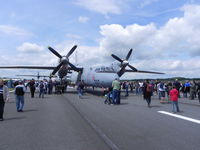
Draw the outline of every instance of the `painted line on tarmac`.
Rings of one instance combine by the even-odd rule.
[[[160,113],[164,114],[178,118],[185,120],[190,121],[194,123],[200,124],[200,120],[195,119],[187,117],[180,115],[175,114],[164,111],[157,111]]]

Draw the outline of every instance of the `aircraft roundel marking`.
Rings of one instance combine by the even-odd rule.
[[[92,80],[95,80],[94,73],[92,76]]]

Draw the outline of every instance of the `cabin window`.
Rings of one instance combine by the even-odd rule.
[[[100,68],[96,68],[95,71],[96,72],[100,72]]]

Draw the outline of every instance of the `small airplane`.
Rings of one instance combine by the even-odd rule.
[[[136,69],[136,68],[129,64],[128,59],[130,58],[132,51],[132,49],[130,49],[125,59],[122,59],[117,56],[113,54],[111,55],[114,59],[118,61],[119,62],[113,62],[110,66],[92,67],[84,67],[79,73],[75,72],[72,72],[71,77],[71,81],[75,83],[76,83],[81,80],[83,80],[86,86],[101,87],[107,88],[112,86],[112,81],[116,79],[116,78],[119,79],[124,73],[128,72],[143,73],[160,74],[164,74],[165,73],[149,71],[144,71]],[[131,69],[126,69],[128,67]]]
[[[53,77],[57,77],[57,76],[50,74],[49,76],[47,75],[41,75],[40,76],[39,71],[37,75],[17,75],[15,76],[20,76],[33,77],[37,77],[37,80],[39,80],[42,76],[43,78],[48,77],[50,79]]]
[[[59,63],[56,67],[52,66],[0,66],[0,69],[40,69],[53,70],[53,73],[52,71],[51,75],[55,75],[58,71],[58,75],[60,79],[61,79],[67,75],[69,72],[70,74],[70,70],[78,71],[82,71],[82,68],[78,68],[71,63],[70,64],[69,57],[73,52],[74,52],[77,47],[77,45],[74,45],[71,49],[66,56],[61,56],[57,51],[50,47],[47,48],[55,55],[59,58]]]

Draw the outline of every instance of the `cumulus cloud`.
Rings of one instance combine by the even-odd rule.
[[[200,55],[200,36],[199,38],[200,30],[200,5],[186,5],[180,9],[184,12],[182,17],[178,17],[169,19],[164,25],[159,27],[152,23],[145,25],[141,25],[135,24],[124,26],[118,24],[104,25],[100,26],[100,32],[103,37],[100,41],[100,48],[111,52],[123,58],[126,56],[130,48],[133,48],[133,53],[134,57],[130,58],[130,62],[135,64],[138,69],[155,70],[166,71],[167,74],[179,75],[183,75],[187,76],[192,74],[191,72],[198,68],[198,65],[194,65],[194,63],[199,65],[200,61],[199,57]],[[194,60],[194,56],[196,57]]]
[[[135,24],[124,27],[120,25],[116,24],[106,25],[102,25],[100,28],[100,32],[103,36],[103,37],[100,43],[101,47],[112,50],[128,48],[134,48],[138,51],[144,51],[141,53],[147,53],[148,51],[157,55],[164,53],[187,53],[193,56],[200,56],[200,39],[199,35],[200,31],[200,5],[187,5],[182,8],[184,12],[184,16],[179,18],[173,18],[169,20],[166,24],[160,27],[156,27],[153,23],[145,25],[141,25]]]
[[[112,14],[120,14],[121,12],[120,6],[118,5],[117,0],[76,0],[75,4],[76,4],[82,7],[91,11],[97,12],[103,14],[103,15]]]
[[[87,23],[89,20],[89,18],[84,16],[79,16],[78,21],[81,23]]]
[[[40,52],[44,50],[44,47],[42,46],[40,46],[34,43],[30,43],[26,42],[21,45],[22,46],[17,47],[17,50],[22,52],[31,53],[36,53]]]
[[[23,29],[10,25],[0,25],[0,32],[5,34],[8,35],[23,36],[32,36],[32,33],[29,32]]]

